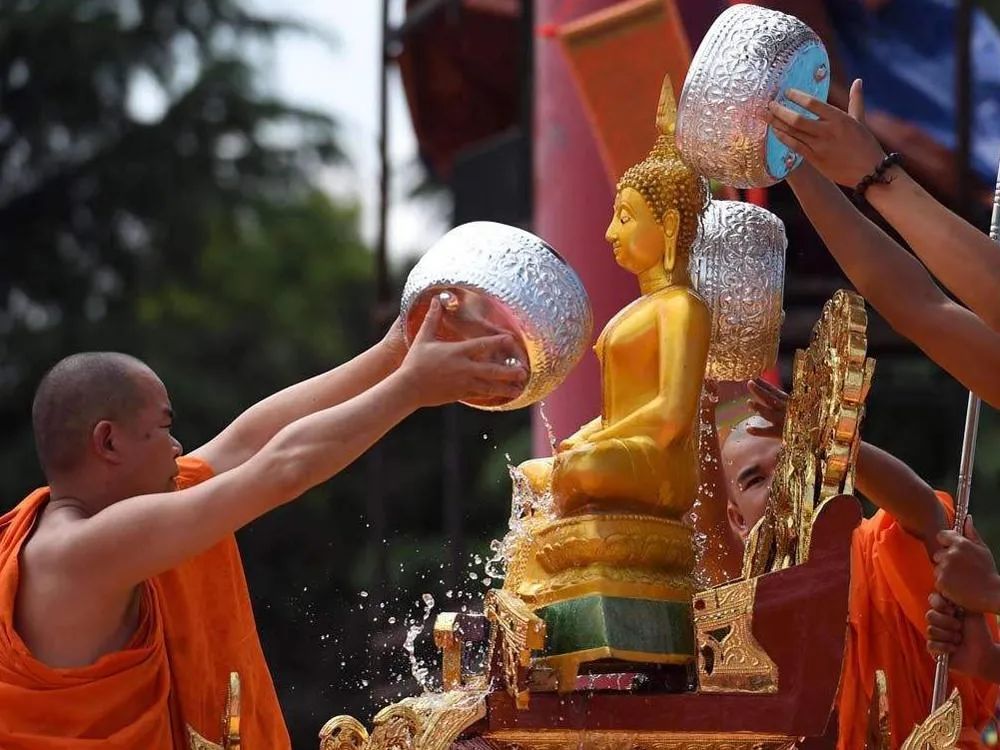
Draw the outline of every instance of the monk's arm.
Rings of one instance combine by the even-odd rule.
[[[223,473],[243,463],[258,451],[283,428],[300,418],[343,402],[360,394],[398,368],[406,349],[400,331],[394,328],[382,341],[355,358],[332,370],[284,389],[249,408],[215,438],[191,453],[207,462],[216,473]]]
[[[354,399],[297,420],[283,429],[254,456],[236,468],[187,490],[130,498],[114,504],[85,520],[79,521],[50,552],[63,575],[97,591],[124,591],[208,548],[262,514],[293,499],[344,469],[396,424],[420,406],[416,385],[403,367]]]
[[[933,489],[925,482],[906,464],[894,456],[870,444],[863,442],[859,450],[855,479],[857,490],[877,506],[896,519],[900,526],[910,534],[922,541],[931,556],[938,549],[937,534],[948,527],[947,516]]]
[[[900,167],[893,167],[889,172],[892,183],[871,185],[866,194],[868,201],[899,233],[936,278],[995,331],[1000,331],[1000,296],[996,293],[1000,286],[1000,248],[985,234],[942,205]]]
[[[788,180],[805,212],[835,259],[858,290],[899,334],[910,340],[939,365],[968,388],[995,407],[1000,405],[1000,336],[973,313],[949,299],[935,283],[921,263],[859,212],[835,186],[805,163],[791,174]]]

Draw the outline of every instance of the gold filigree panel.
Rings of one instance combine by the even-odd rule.
[[[915,728],[913,732],[901,746],[901,750],[955,750],[958,746],[958,741],[961,733],[963,712],[961,698],[956,688],[947,701],[936,710],[920,725]]]
[[[510,591],[492,589],[488,592],[485,601],[485,613],[492,625],[488,664],[493,665],[498,655],[503,665],[503,679],[518,708],[526,708],[529,701],[526,672],[530,665],[532,652],[545,646],[545,623],[520,599]]]
[[[819,507],[826,501],[840,494],[853,494],[854,466],[860,441],[860,425],[874,370],[874,360],[866,357],[867,339],[867,315],[863,298],[855,293],[840,289],[825,305],[820,319],[814,327],[809,348],[796,352],[793,369],[793,384],[778,458],[765,515],[750,534],[744,559],[743,575],[747,578],[803,562],[808,558],[812,524]]]
[[[736,582],[700,593],[692,600],[698,652],[699,692],[775,693],[778,687],[778,668],[754,637],[752,629],[753,611],[757,579]]]
[[[383,709],[374,718],[370,736],[362,724],[350,716],[337,716],[326,723],[320,733],[320,750],[448,750],[465,729],[485,717],[487,690],[482,684],[474,687],[437,694],[428,694],[406,699]]]

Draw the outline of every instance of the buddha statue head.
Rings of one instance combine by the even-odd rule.
[[[644,274],[659,265],[665,273],[668,284],[689,285],[688,258],[698,231],[700,219],[710,197],[707,182],[683,161],[675,144],[674,133],[677,111],[670,79],[666,76],[661,92],[656,121],[658,136],[650,153],[644,160],[628,169],[618,182],[613,217],[605,235],[620,266],[637,275]]]

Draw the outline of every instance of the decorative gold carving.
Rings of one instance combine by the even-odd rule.
[[[494,665],[498,656],[502,664],[503,676],[507,690],[515,700],[517,707],[521,709],[527,708],[529,700],[526,672],[531,662],[532,651],[543,648],[545,640],[545,624],[524,602],[507,590],[489,590],[485,600],[485,614],[492,624],[492,633],[488,663]]]
[[[809,348],[795,353],[793,386],[779,454],[765,514],[748,538],[743,574],[747,578],[803,562],[808,558],[812,522],[821,504],[836,495],[853,493],[853,467],[860,439],[859,428],[874,369],[874,360],[866,357],[867,337],[867,316],[863,299],[853,292],[839,289],[825,305],[820,319],[814,327]]]
[[[445,690],[451,690],[460,686],[462,681],[462,652],[463,646],[456,634],[456,621],[457,613],[445,612],[438,615],[435,621],[433,631],[435,644],[442,651],[442,682]]]
[[[891,750],[891,731],[889,721],[888,689],[886,675],[882,670],[876,670],[874,681],[872,700],[870,706],[868,728],[865,750]]]
[[[358,721],[348,716],[335,717],[326,723],[320,733],[320,750],[448,750],[463,731],[486,716],[486,686],[481,683],[473,687],[436,694],[428,694],[407,699],[382,709],[373,719],[373,730],[370,735]]]
[[[921,725],[917,726],[911,734],[901,746],[901,750],[953,750],[958,747],[958,742],[962,727],[962,701],[957,688],[951,695],[949,699],[930,715]]]
[[[240,727],[241,703],[241,684],[238,672],[231,672],[221,727],[222,745],[213,743],[202,736],[189,725],[186,726],[189,743],[191,750],[240,750],[241,746]]]
[[[757,579],[736,582],[702,592],[694,597],[693,608],[698,650],[699,692],[775,693],[778,687],[778,668],[756,640],[751,629]]]
[[[332,718],[324,724],[319,734],[320,742],[320,750],[362,750],[369,739],[369,733],[362,723],[353,717],[345,715],[340,715]]]
[[[748,733],[699,733],[600,731],[546,730],[531,731],[518,730],[502,730],[484,735],[490,744],[508,750],[517,748],[535,750],[794,750],[798,739],[775,735]]]
[[[691,529],[678,521],[642,515],[578,515],[562,519],[540,530],[538,537],[538,558],[545,571],[552,573],[593,564],[663,571],[691,569],[694,560]]]

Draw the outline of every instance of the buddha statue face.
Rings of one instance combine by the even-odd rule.
[[[638,276],[660,264],[666,272],[668,283],[689,286],[687,261],[709,198],[707,183],[683,161],[674,141],[676,107],[670,80],[666,77],[663,83],[656,121],[658,136],[646,158],[625,171],[618,183],[613,217],[606,233],[619,265]]]
[[[615,201],[613,216],[606,233],[606,239],[611,246],[617,263],[625,269],[636,275],[643,273],[661,263],[669,272],[675,264],[680,213],[674,208],[667,209],[662,217],[657,217],[642,194],[633,187],[625,186],[619,191]]]

